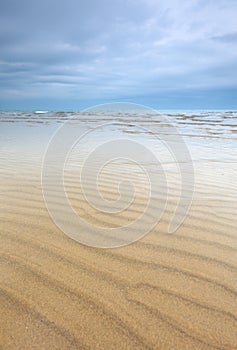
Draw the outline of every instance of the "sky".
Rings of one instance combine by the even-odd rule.
[[[73,0],[0,0],[0,110],[77,110],[90,107],[95,104],[114,102],[127,102],[140,103],[158,109],[237,109],[237,0]]]

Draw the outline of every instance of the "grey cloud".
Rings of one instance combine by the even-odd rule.
[[[102,0],[98,1],[92,0],[85,1],[77,0],[61,1],[3,0],[0,5],[0,85],[1,93],[7,95],[11,88],[30,95],[33,91],[40,96],[49,95],[56,96],[62,93],[64,87],[65,94],[77,94],[78,90],[84,96],[92,94],[102,98],[109,96],[128,96],[137,95],[145,86],[147,93],[153,93],[165,88],[183,88],[189,86],[218,86],[223,84],[223,77],[218,74],[219,70],[225,71],[226,77],[224,84],[237,85],[236,77],[232,72],[236,69],[237,51],[237,34],[233,32],[235,21],[233,14],[237,12],[237,3],[230,1],[211,1],[185,0],[181,2],[177,0],[170,0],[166,2],[159,0]],[[234,46],[222,48],[225,42],[229,42]],[[223,27],[223,20],[227,23]]]

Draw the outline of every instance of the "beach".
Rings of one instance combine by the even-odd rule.
[[[43,157],[51,136],[61,124],[75,115],[67,113],[1,113],[0,181],[1,294],[0,347],[4,349],[237,349],[237,161],[236,157],[237,143],[236,112],[194,112],[185,113],[165,113],[182,135],[190,151],[195,173],[195,186],[190,209],[182,225],[172,235],[167,232],[179,191],[177,177],[176,162],[167,161],[164,166],[170,192],[163,215],[150,232],[131,244],[113,248],[97,248],[82,244],[70,238],[55,225],[47,209],[42,192],[41,170]],[[67,184],[68,197],[75,206],[75,210],[82,214],[92,226],[120,226],[133,217],[125,210],[122,215],[96,213],[80,195],[74,161],[88,153],[89,146],[84,142],[85,149],[81,148],[69,159]],[[136,211],[143,211],[143,199],[147,193],[144,177],[140,177],[123,163],[117,162],[113,168],[140,181],[138,200],[134,202],[131,211],[136,219]],[[76,115],[77,120],[90,131],[95,121],[114,123],[109,133],[124,132],[120,125],[116,126],[110,115],[84,113]],[[128,113],[123,120],[126,126],[138,120],[144,129],[154,130],[158,120],[156,114],[147,116]],[[117,198],[117,189],[113,187],[114,175],[112,168],[107,168],[100,189],[110,199]],[[131,127],[131,133],[153,144],[149,134],[144,135]],[[115,119],[123,118],[123,114],[118,114]]]

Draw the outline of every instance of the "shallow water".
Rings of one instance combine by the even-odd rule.
[[[227,200],[237,200],[237,111],[186,111],[168,112],[157,114],[152,112],[148,114],[138,113],[127,113],[119,112],[111,114],[102,112],[95,114],[87,112],[82,113],[50,112],[46,113],[18,112],[0,112],[0,158],[1,172],[8,172],[16,166],[20,167],[23,172],[30,168],[41,167],[41,163],[48,144],[53,134],[62,124],[71,120],[78,120],[78,128],[82,127],[85,133],[90,132],[80,143],[80,150],[74,148],[70,157],[70,164],[76,166],[87,157],[92,149],[102,142],[107,142],[113,138],[119,139],[129,137],[151,149],[166,170],[166,176],[170,174],[173,166],[173,173],[178,173],[175,165],[178,161],[163,148],[159,139],[159,135],[166,134],[172,139],[173,129],[168,128],[166,121],[170,123],[182,137],[188,148],[195,171],[195,182],[196,188],[194,198],[203,199],[218,198],[224,194]],[[99,129],[98,125],[105,125]],[[127,163],[128,170],[131,164]]]

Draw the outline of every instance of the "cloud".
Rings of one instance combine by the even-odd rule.
[[[237,1],[191,0],[169,0],[165,2],[160,0],[102,0],[98,1],[64,0],[39,1],[25,0],[20,1],[2,0],[0,7],[0,92],[3,99],[14,95],[35,97],[72,98],[78,96],[82,99],[101,99],[132,98],[138,95],[153,95],[165,90],[224,88],[237,87],[237,42],[236,25]]]
[[[237,32],[232,32],[234,33],[229,33],[224,35],[216,36],[215,35],[212,39],[222,42],[227,43],[231,43],[236,44],[237,42]]]

